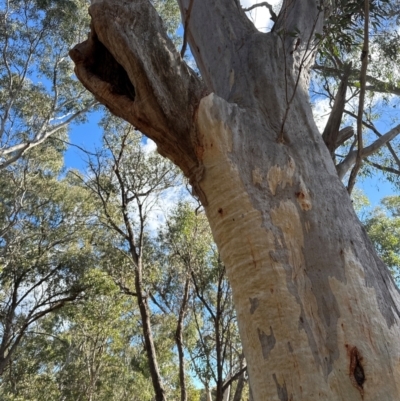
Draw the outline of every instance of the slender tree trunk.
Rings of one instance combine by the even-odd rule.
[[[216,363],[217,376],[216,385],[216,401],[224,401],[223,382],[223,366],[224,362],[223,349],[223,328],[222,326],[223,306],[221,302],[222,294],[222,282],[225,275],[225,271],[222,272],[224,273],[220,273],[218,278],[217,295],[217,300],[214,325],[215,329],[215,333]]]
[[[7,366],[8,359],[4,358],[5,357],[0,357],[0,376],[2,376]]]
[[[179,365],[179,378],[181,394],[181,401],[187,401],[187,392],[186,387],[185,368],[184,356],[183,337],[183,321],[186,314],[187,308],[187,304],[189,299],[190,279],[191,278],[187,277],[185,285],[184,294],[181,305],[178,318],[177,328],[175,334],[175,338],[178,351]]]
[[[22,279],[17,278],[14,283],[12,292],[11,303],[9,306],[2,323],[2,331],[3,333],[0,344],[0,376],[2,376],[7,366],[11,359],[12,354],[16,347],[12,345],[13,330],[13,325],[15,318],[15,310],[17,306],[19,285]],[[17,346],[21,339],[21,336],[16,335],[17,339]]]
[[[245,372],[244,372],[239,376],[238,380],[234,395],[233,400],[234,401],[241,401],[242,399],[242,395],[245,384]]]
[[[125,182],[121,175],[119,164],[123,149],[123,147],[120,152],[120,156],[116,159],[115,164],[113,169],[119,185],[119,189],[121,193],[121,207],[123,216],[123,220],[127,234],[125,238],[129,245],[129,250],[134,266],[135,287],[136,297],[141,317],[142,329],[149,368],[156,401],[166,401],[166,395],[159,370],[156,351],[154,343],[150,318],[151,313],[148,302],[148,296],[145,291],[143,283],[143,249],[144,227],[143,206],[138,200],[137,204],[140,223],[136,243],[135,239],[134,230],[129,214],[127,190]],[[120,70],[115,72],[123,75]]]
[[[207,388],[206,389],[206,401],[212,401],[211,389]]]
[[[155,393],[155,401],[166,401],[166,396],[158,366],[157,358],[151,326],[150,317],[150,311],[147,298],[144,294],[142,279],[142,261],[140,257],[139,259],[135,274],[135,288],[141,317],[143,334],[144,338],[147,358],[153,386]]]
[[[229,385],[225,390],[223,393],[223,396],[222,401],[229,401],[230,396],[231,386]]]
[[[308,95],[309,71],[316,48],[313,34],[322,32],[324,8],[317,0],[285,0],[272,32],[265,34],[259,33],[233,0],[210,0],[194,1],[188,25],[188,41],[202,75],[202,83],[185,64],[173,47],[150,3],[144,1],[96,0],[90,9],[93,23],[90,39],[72,51],[78,77],[94,94],[116,114],[128,120],[157,142],[159,151],[182,168],[203,204],[230,280],[254,401],[362,400],[367,401],[400,399],[400,296],[389,272],[378,258],[354,211],[348,195],[338,177],[329,152],[313,120]],[[98,71],[96,61],[109,56],[109,67],[126,71],[127,81],[123,88],[108,71]],[[178,0],[184,16],[191,0]],[[134,98],[125,88],[130,85],[136,90]]]

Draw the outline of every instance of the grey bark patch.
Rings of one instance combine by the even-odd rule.
[[[250,303],[251,305],[250,310],[250,314],[253,314],[258,307],[259,306],[259,302],[258,298],[249,298]]]
[[[272,327],[270,327],[270,333],[269,335],[267,334],[263,331],[259,329],[258,330],[258,334],[262,350],[263,356],[264,359],[267,360],[271,351],[274,347],[276,343],[276,341],[275,337],[273,333]]]
[[[273,374],[273,378],[275,382],[277,389],[277,393],[280,401],[289,401],[287,389],[286,387],[286,383],[283,383],[282,387],[277,380],[276,375],[277,374]]]
[[[277,256],[275,251],[271,251],[270,250],[269,255],[274,262],[279,262],[279,258]]]

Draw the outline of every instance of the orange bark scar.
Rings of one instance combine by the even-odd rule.
[[[300,206],[302,210],[307,211],[312,209],[311,197],[310,196],[309,192],[304,183],[304,182],[300,176],[300,181],[299,190],[296,194],[297,201]]]

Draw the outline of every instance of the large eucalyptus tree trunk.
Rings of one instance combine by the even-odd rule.
[[[129,121],[156,142],[160,153],[168,157],[184,171],[204,206],[231,283],[253,396],[256,401],[321,400],[400,400],[399,294],[386,268],[377,257],[354,212],[347,193],[338,177],[329,153],[314,123],[308,97],[309,70],[317,44],[313,36],[321,31],[324,11],[318,0],[285,0],[272,32],[265,34],[257,31],[234,0],[179,0],[183,17],[186,21],[188,41],[201,73],[201,80],[183,61],[164,31],[163,24],[148,0],[95,0],[90,8],[92,27],[89,39],[71,51],[78,77],[89,90],[114,113]]]

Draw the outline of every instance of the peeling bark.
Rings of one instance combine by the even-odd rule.
[[[78,77],[113,112],[129,121],[156,142],[160,152],[175,162],[190,179],[204,206],[231,283],[240,331],[254,400],[391,400],[400,399],[400,298],[389,272],[378,258],[353,210],[348,194],[339,179],[330,154],[313,120],[308,95],[309,72],[315,49],[313,34],[322,30],[323,13],[317,0],[285,0],[273,31],[267,34],[258,32],[233,0],[210,0],[194,1],[188,26],[188,42],[199,66],[204,83],[185,65],[165,34],[160,20],[148,1],[97,0],[90,8],[93,22],[89,40],[72,51]],[[95,49],[99,40],[126,73],[134,89],[134,99],[114,88],[112,83],[94,70],[90,60]],[[181,11],[187,10],[191,0],[180,0]],[[287,33],[299,31],[295,39]]]

